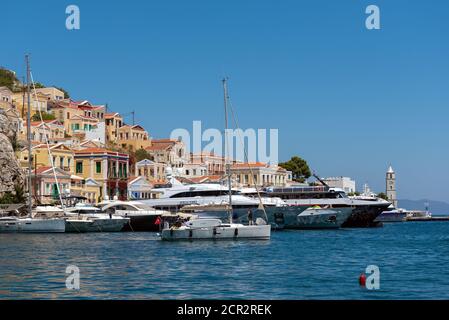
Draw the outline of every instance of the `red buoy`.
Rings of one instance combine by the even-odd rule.
[[[366,275],[362,273],[359,278],[359,282],[360,286],[361,286],[365,287],[366,285]]]

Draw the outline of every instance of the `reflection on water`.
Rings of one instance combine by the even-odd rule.
[[[17,234],[0,234],[0,298],[59,299],[63,298],[90,299],[192,299],[197,298],[278,299],[410,299],[449,298],[448,266],[449,258],[449,223],[409,223],[388,225],[383,228],[365,230],[303,231],[273,232],[271,241],[239,241],[161,242],[154,233],[110,233],[35,235]],[[379,265],[381,272],[381,291],[371,292],[361,289],[356,281],[369,263]],[[71,291],[65,288],[66,270],[68,265],[77,265],[80,270],[80,291]]]

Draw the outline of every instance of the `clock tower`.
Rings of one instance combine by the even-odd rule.
[[[398,205],[396,190],[396,178],[395,173],[391,165],[390,165],[386,174],[386,194],[389,202],[391,202],[396,209]]]

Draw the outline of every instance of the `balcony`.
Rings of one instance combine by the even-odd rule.
[[[128,177],[127,173],[125,172],[108,171],[108,176],[107,174],[108,179],[127,179]]]

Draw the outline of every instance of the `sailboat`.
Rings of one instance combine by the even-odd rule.
[[[30,115],[31,111],[30,100],[30,71],[29,56],[26,54],[27,78],[27,105],[28,109],[27,120],[28,156],[28,199],[28,217],[24,218],[13,216],[9,216],[0,218],[0,233],[7,232],[32,233],[61,233],[65,232],[65,223],[64,219],[58,218],[40,218],[33,215],[31,188],[32,183],[31,180],[32,160],[31,135],[31,128]]]
[[[261,218],[256,219],[255,225],[245,225],[233,222],[232,192],[231,173],[231,162],[230,164],[229,154],[226,158],[226,171],[228,179],[228,193],[229,197],[227,209],[229,219],[229,223],[225,223],[218,219],[195,219],[187,222],[180,226],[166,227],[162,230],[161,235],[162,240],[170,241],[183,240],[229,240],[252,239],[265,240],[270,239],[271,233],[271,226],[266,223],[266,221]],[[228,132],[228,103],[227,80],[223,79],[225,118],[225,136],[226,148],[229,153]]]

